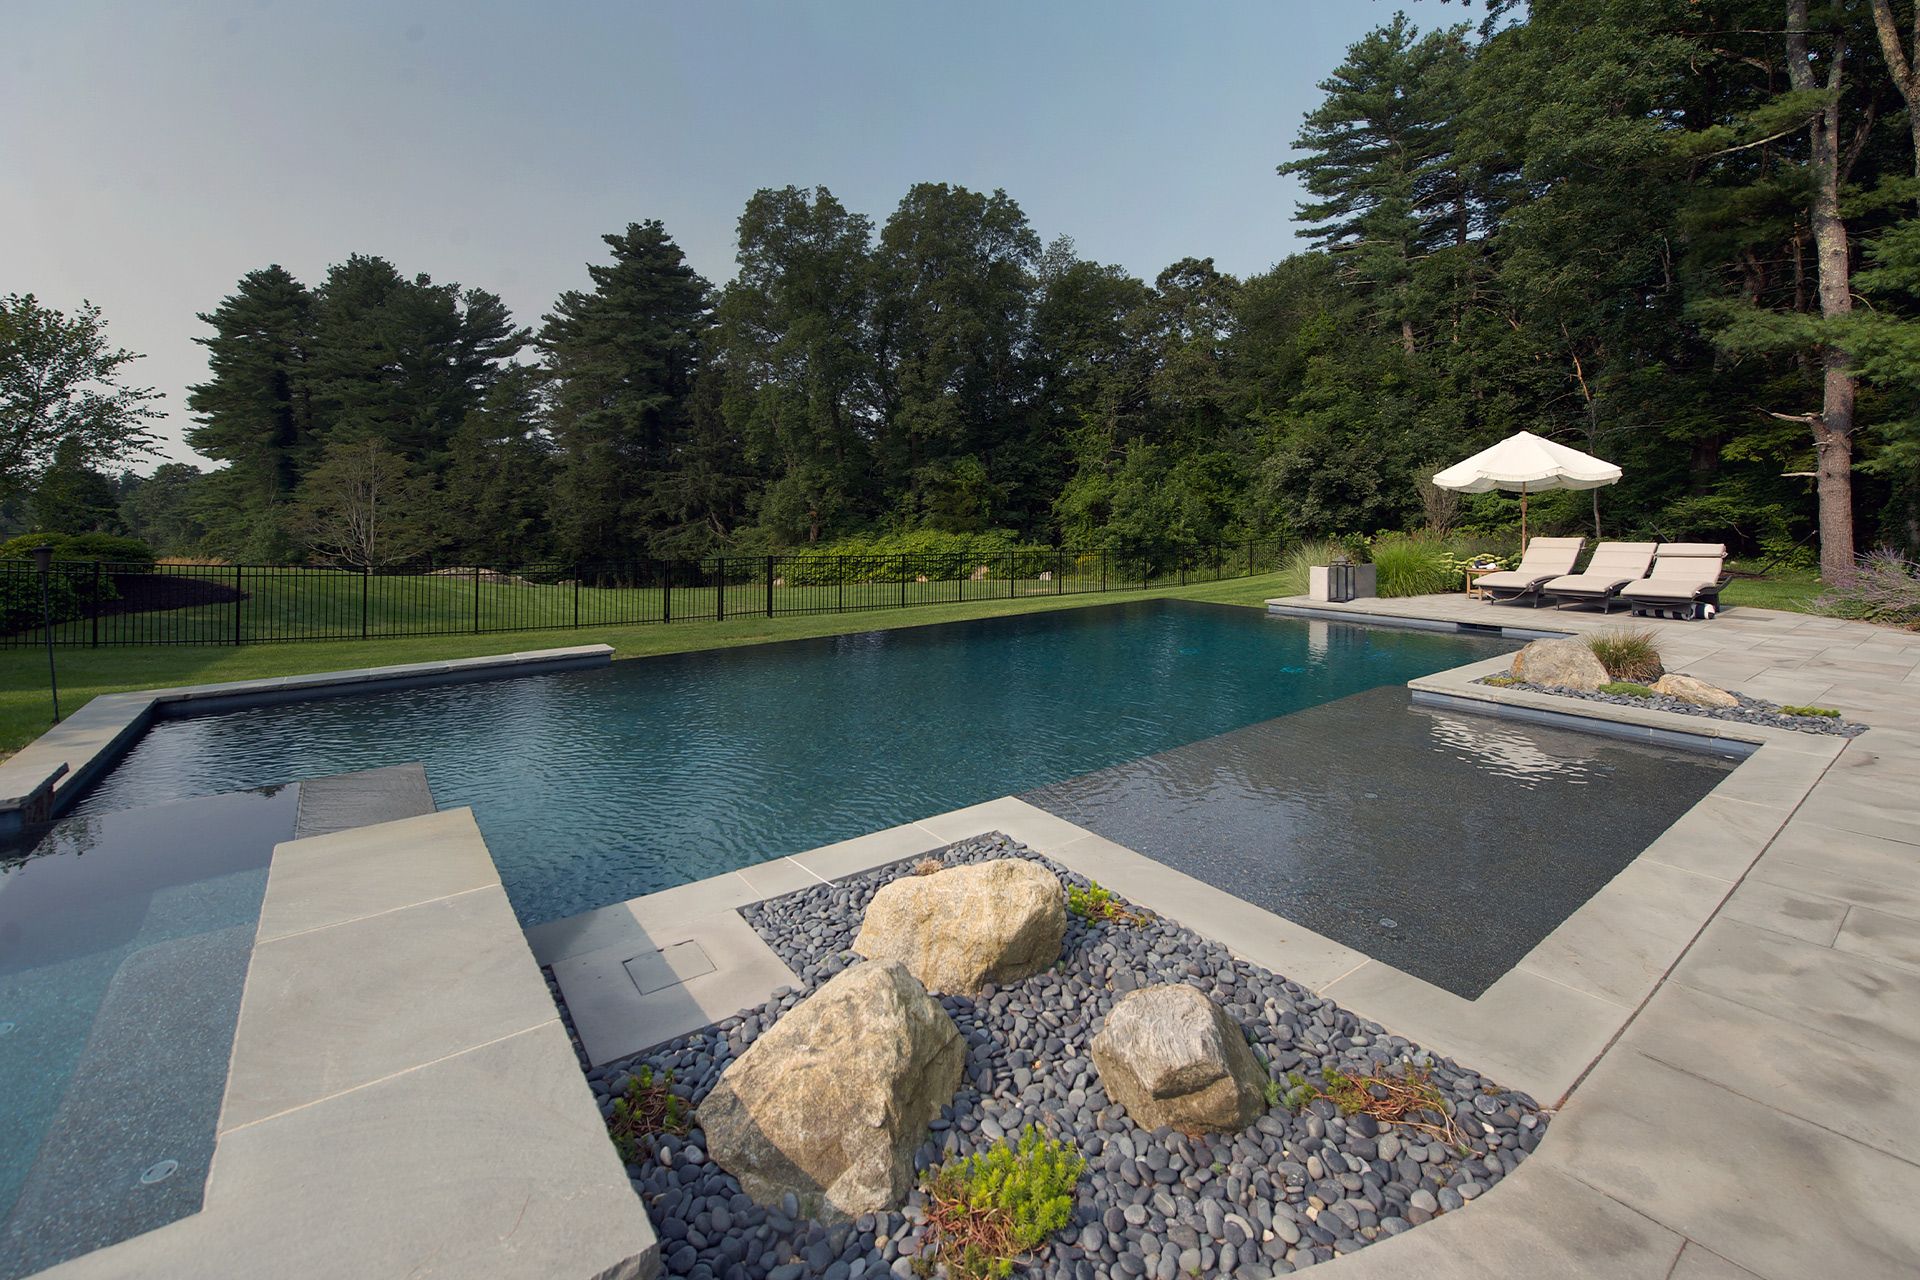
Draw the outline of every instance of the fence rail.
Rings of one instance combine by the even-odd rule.
[[[939,554],[829,556],[798,553],[714,556],[701,560],[373,569],[227,564],[140,564],[87,561],[55,561],[44,574],[29,560],[0,560],[0,648],[40,646],[51,640],[62,646],[202,645],[487,633],[836,613],[985,600],[1080,594],[1249,576],[1276,568],[1285,544],[1274,540],[1145,553],[1028,548],[979,557]]]

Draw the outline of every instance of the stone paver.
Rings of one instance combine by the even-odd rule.
[[[1710,800],[1726,823],[1767,839],[1766,850],[1745,870],[1730,853],[1666,859],[1701,874],[1732,877],[1735,890],[1569,1099],[1525,1175],[1543,1164],[1599,1197],[1569,1196],[1529,1176],[1507,1179],[1468,1211],[1333,1265],[1330,1275],[1449,1274],[1446,1259],[1416,1251],[1421,1237],[1447,1226],[1454,1248],[1485,1262],[1477,1274],[1600,1276],[1644,1274],[1680,1280],[1784,1280],[1805,1276],[1910,1277],[1920,1273],[1920,1220],[1909,1209],[1920,1197],[1920,1078],[1910,1068],[1920,1050],[1920,679],[1920,635],[1843,621],[1737,607],[1706,623],[1605,619],[1593,614],[1505,609],[1446,596],[1326,607],[1376,617],[1403,611],[1425,619],[1555,626],[1575,634],[1623,624],[1654,630],[1671,667],[1757,696],[1835,706],[1874,731],[1844,744],[1801,802],[1783,809],[1763,796]],[[1668,1271],[1618,1258],[1601,1246],[1574,1255],[1561,1241],[1603,1238],[1625,1209],[1686,1240]],[[1498,1237],[1516,1218],[1554,1222],[1535,1259],[1501,1258]]]

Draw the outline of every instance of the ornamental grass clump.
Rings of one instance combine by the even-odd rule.
[[[1612,680],[1645,684],[1659,678],[1664,672],[1657,644],[1651,632],[1617,629],[1592,635],[1587,643]]]
[[[929,1275],[935,1265],[943,1264],[952,1280],[981,1280],[1009,1276],[1017,1259],[1035,1250],[1071,1221],[1074,1191],[1086,1164],[1072,1144],[1043,1137],[1037,1126],[1028,1125],[1016,1145],[1004,1139],[986,1150],[940,1166],[926,1181],[932,1254],[922,1259]]]
[[[1447,545],[1434,539],[1411,535],[1394,535],[1375,539],[1370,552],[1377,572],[1376,589],[1382,599],[1446,593],[1456,588],[1459,571],[1453,567],[1453,558]]]
[[[688,1131],[692,1118],[692,1108],[671,1090],[675,1074],[669,1069],[657,1080],[651,1066],[643,1065],[638,1073],[630,1077],[624,1094],[615,1100],[607,1121],[610,1135],[623,1161],[628,1164],[638,1164],[651,1150],[653,1137],[662,1131],[683,1137]]]
[[[1839,710],[1817,706],[1788,704],[1782,705],[1779,709],[1782,714],[1790,716],[1800,716],[1826,718],[1838,718],[1841,714]]]

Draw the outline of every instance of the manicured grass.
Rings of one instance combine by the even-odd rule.
[[[1267,598],[1286,593],[1277,574],[1193,586],[1071,595],[1041,595],[950,604],[775,618],[745,614],[721,622],[701,621],[385,639],[192,646],[57,648],[62,710],[68,715],[99,694],[177,685],[249,679],[597,643],[610,643],[621,658],[876,630],[1062,608],[1077,608],[1161,596],[1259,607]],[[44,649],[0,650],[0,753],[16,750],[49,727],[51,713]]]
[[[1721,599],[1724,607],[1746,606],[1809,613],[1821,612],[1813,607],[1813,601],[1824,593],[1825,589],[1816,571],[1775,567],[1762,579],[1735,577],[1723,591]],[[1760,567],[1735,564],[1735,569]]]

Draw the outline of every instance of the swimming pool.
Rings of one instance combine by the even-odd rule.
[[[0,1216],[0,1280],[26,1274],[198,1211],[212,1155],[232,1041],[273,846],[295,834],[297,788],[279,788],[73,816],[54,825],[23,860],[24,847],[0,849]]]
[[[472,805],[522,923],[531,925],[973,803],[1021,792],[1517,647],[1500,638],[1378,629],[1273,617],[1253,609],[1157,600],[619,662],[601,669],[273,706],[157,723],[75,809],[81,814],[420,760],[440,806]]]

